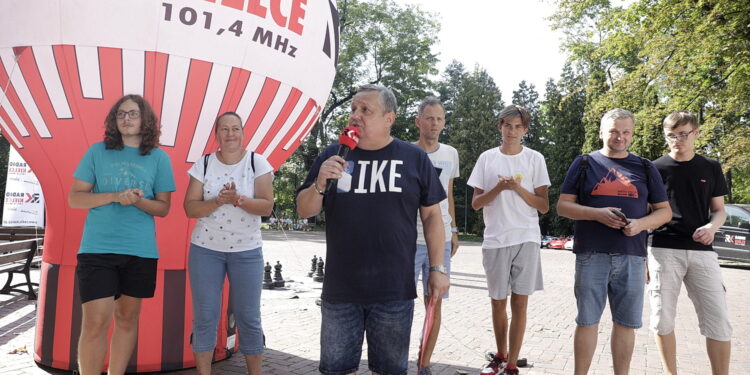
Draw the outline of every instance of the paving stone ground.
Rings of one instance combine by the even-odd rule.
[[[318,232],[294,232],[264,231],[264,257],[269,262],[281,261],[289,287],[284,290],[262,291],[262,315],[267,344],[263,367],[265,374],[318,374],[320,309],[315,303],[320,293],[320,283],[312,282],[307,276],[312,256],[325,254],[324,234]],[[433,358],[433,373],[437,375],[452,375],[458,372],[476,373],[484,363],[484,353],[494,349],[489,301],[481,261],[480,243],[463,243],[453,261],[451,296],[444,304],[442,330]],[[530,366],[521,370],[521,374],[573,374],[573,335],[576,310],[573,294],[574,255],[568,251],[544,249],[542,253],[545,290],[530,297],[527,328],[521,356],[528,358]],[[35,317],[35,303],[20,295],[0,295],[0,375],[65,373],[38,367],[32,357]],[[750,268],[732,268],[722,267],[734,329],[731,368],[731,374],[750,374]],[[678,364],[681,374],[704,374],[711,372],[705,352],[705,340],[700,334],[692,305],[684,290],[679,300],[676,332],[678,340]],[[647,328],[638,329],[630,374],[663,374],[653,335]],[[611,328],[611,317],[607,308],[600,324],[599,339],[590,374],[612,374],[609,343]],[[415,363],[424,310],[417,301],[410,352],[410,374],[416,373]],[[246,374],[244,362],[239,354],[213,365],[215,374]],[[170,373],[177,375],[195,375],[194,368]],[[366,357],[362,359],[359,374],[368,374]],[[644,325],[648,323],[649,306],[646,301],[643,315]],[[378,287],[378,281],[373,279],[373,287]]]

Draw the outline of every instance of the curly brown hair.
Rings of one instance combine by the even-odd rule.
[[[130,94],[122,97],[112,106],[105,120],[105,126],[104,141],[106,149],[111,149],[122,150],[124,147],[121,134],[117,128],[116,115],[120,105],[126,101],[130,100],[136,103],[139,107],[141,123],[141,135],[142,137],[139,149],[141,155],[145,155],[149,154],[151,150],[158,147],[159,138],[161,133],[161,126],[158,118],[147,101],[141,95]]]

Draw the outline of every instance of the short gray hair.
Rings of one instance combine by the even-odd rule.
[[[636,121],[634,115],[630,111],[618,108],[615,108],[605,113],[602,118],[600,124],[600,128],[614,123],[615,121],[625,119],[629,119],[633,122],[634,126]]]
[[[441,101],[437,97],[431,96],[426,96],[420,103],[418,107],[418,112],[417,117],[421,116],[423,112],[427,107],[435,105],[440,106],[444,111],[445,109]]]
[[[356,93],[366,92],[371,91],[376,91],[379,95],[380,103],[385,113],[393,112],[395,114],[397,111],[397,103],[396,98],[392,90],[384,86],[375,84],[366,84],[359,87]]]

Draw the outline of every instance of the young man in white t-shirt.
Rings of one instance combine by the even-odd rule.
[[[491,299],[493,326],[497,348],[497,353],[491,362],[482,370],[481,374],[519,374],[516,364],[525,332],[528,296],[543,288],[540,254],[540,231],[537,212],[545,213],[549,210],[548,189],[550,183],[544,158],[541,154],[522,145],[522,138],[528,132],[531,116],[523,106],[511,105],[500,111],[498,129],[502,136],[502,144],[481,154],[475,165],[467,183],[474,188],[472,206],[476,211],[482,207],[485,226],[483,246],[483,264],[487,278],[489,295]],[[508,295],[511,295],[512,318],[508,335],[506,304]]]
[[[453,195],[453,179],[459,176],[459,159],[457,150],[451,146],[437,142],[439,137],[445,126],[445,112],[442,103],[435,97],[430,96],[423,99],[418,108],[418,117],[414,120],[419,131],[419,139],[415,144],[426,152],[438,174],[440,182],[448,197],[439,203],[446,239],[443,265],[446,269],[446,273],[450,278],[450,270],[451,258],[456,252],[458,248],[458,240]],[[427,286],[430,264],[421,219],[417,217],[417,249],[415,259],[415,284],[422,273],[425,306],[428,306],[430,298]],[[420,375],[431,375],[430,364],[431,358],[439,333],[441,322],[441,299],[449,297],[447,293],[435,301],[434,319],[431,331],[420,359],[421,367]]]

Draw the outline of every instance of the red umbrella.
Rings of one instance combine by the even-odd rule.
[[[421,370],[421,360],[423,357],[425,348],[433,326],[434,319],[435,305],[437,298],[436,296],[432,296],[428,304],[422,331],[422,337],[420,343],[420,353],[418,359],[418,374]]]

